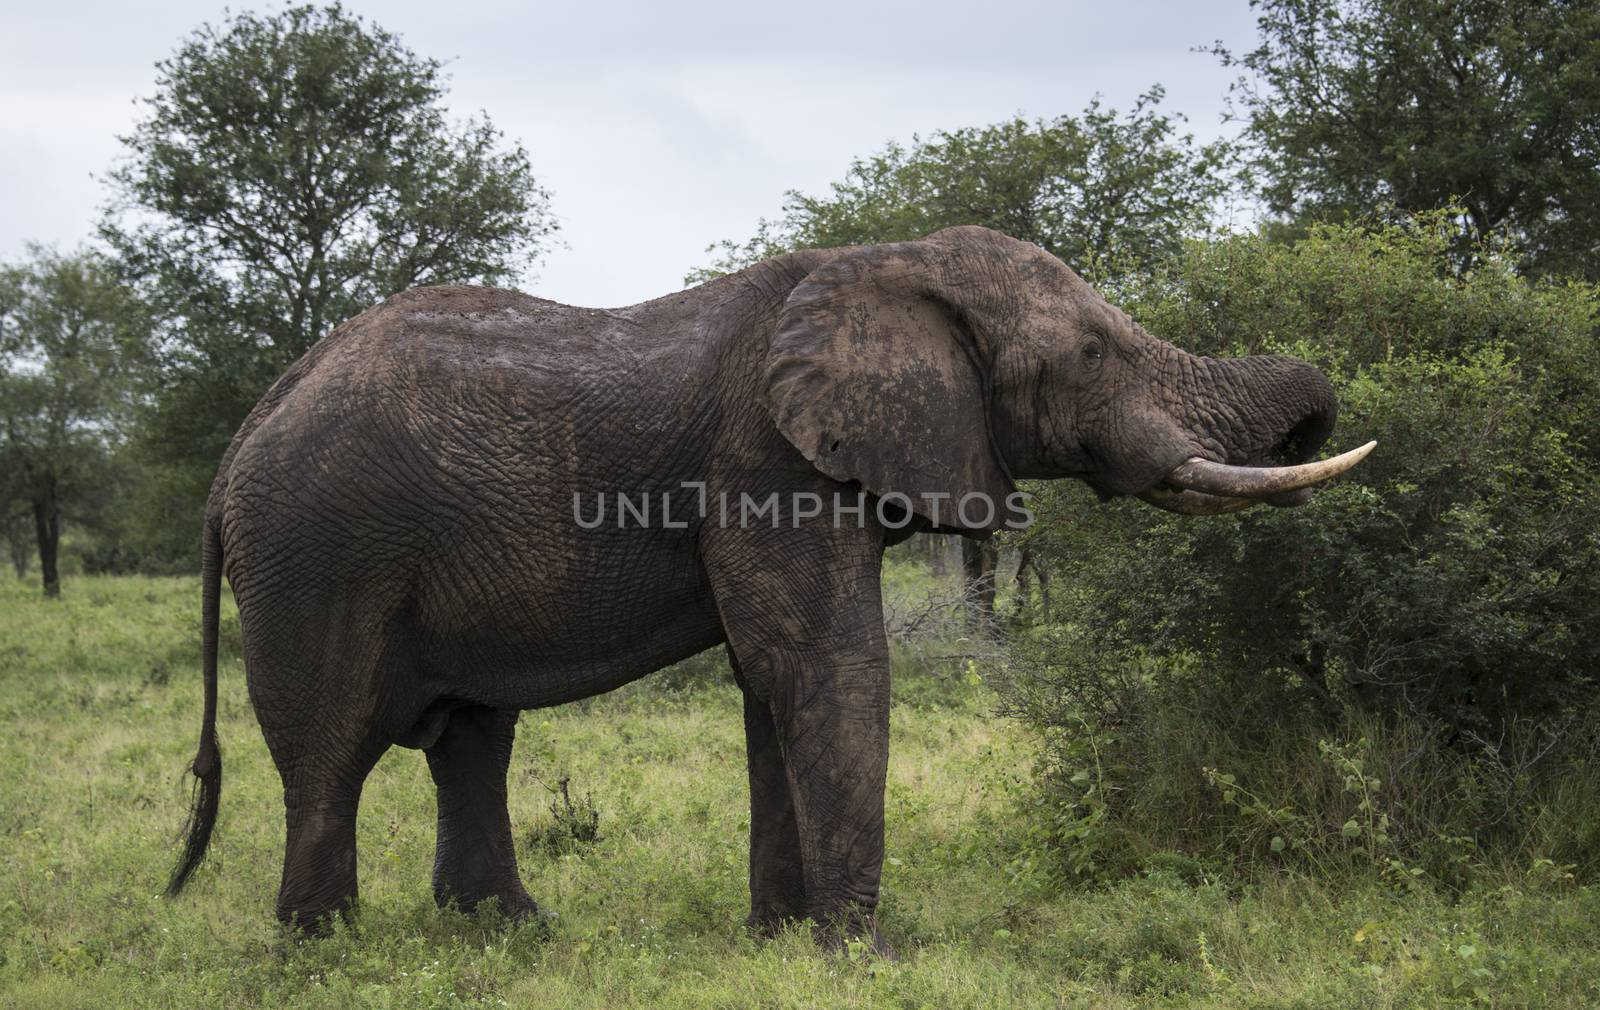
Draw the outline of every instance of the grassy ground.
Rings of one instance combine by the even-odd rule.
[[[993,701],[978,676],[895,686],[884,926],[905,957],[898,963],[820,953],[800,934],[761,944],[743,933],[748,821],[737,697],[728,684],[672,692],[653,680],[587,704],[523,715],[513,767],[513,815],[528,889],[556,916],[545,925],[512,927],[436,909],[431,901],[432,791],[420,753],[394,749],[368,781],[359,828],[363,907],[355,925],[323,940],[284,937],[271,917],[282,842],[279,785],[246,701],[235,616],[225,617],[220,730],[227,774],[213,855],[181,900],[159,898],[188,796],[180,772],[192,755],[200,714],[195,580],[72,579],[61,602],[44,603],[31,585],[0,584],[0,1003],[27,1008],[102,1006],[925,1007],[1580,1007],[1600,1005],[1600,893],[1570,884],[1525,882],[1453,897],[1421,891],[1398,897],[1375,882],[1328,885],[1290,877],[1241,882],[1156,871],[1106,887],[1066,888],[1052,882],[1020,816],[1032,746],[990,712]],[[555,816],[549,787],[568,776],[578,816]],[[598,811],[598,840],[585,839],[586,806]]]

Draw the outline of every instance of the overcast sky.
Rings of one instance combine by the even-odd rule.
[[[552,192],[565,246],[552,249],[524,289],[562,302],[604,306],[628,304],[678,289],[687,270],[707,262],[705,246],[722,238],[748,238],[760,216],[776,216],[787,188],[820,193],[857,157],[917,133],[997,122],[1019,112],[1035,118],[1080,111],[1096,93],[1121,111],[1157,81],[1167,87],[1166,109],[1188,114],[1190,129],[1203,140],[1234,130],[1220,123],[1230,73],[1194,47],[1218,40],[1242,49],[1254,40],[1254,17],[1245,0],[924,0],[920,3],[604,2],[553,4],[476,0],[353,2],[345,6],[396,32],[418,54],[449,61],[451,111],[463,117],[481,110],[529,151],[536,175]],[[89,237],[105,193],[98,178],[121,152],[116,136],[128,131],[139,111],[133,99],[152,94],[155,64],[198,24],[223,17],[221,2],[77,0],[71,3],[8,3],[0,16],[0,259],[17,260],[30,240],[68,249]]]

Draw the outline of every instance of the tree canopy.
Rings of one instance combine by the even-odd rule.
[[[1042,246],[1086,274],[1094,275],[1096,259],[1114,256],[1124,268],[1147,267],[1178,252],[1182,236],[1203,228],[1230,186],[1224,171],[1231,155],[1226,143],[1200,145],[1179,130],[1181,119],[1158,110],[1164,93],[1158,85],[1142,96],[1124,116],[1094,100],[1080,115],[1034,120],[1019,117],[992,125],[937,132],[906,147],[893,142],[871,157],[856,159],[826,197],[789,191],[781,219],[761,221],[754,237],[742,243],[726,240],[707,250],[720,254],[713,266],[690,273],[693,283],[792,249],[909,240],[954,225],[984,225]]]
[[[1225,63],[1248,71],[1237,86],[1269,209],[1290,217],[1362,214],[1387,204],[1403,212],[1425,212],[1453,205],[1463,207],[1458,250],[1482,248],[1484,238],[1507,237],[1525,248],[1527,270],[1600,278],[1600,45],[1600,5],[1570,0],[1251,0],[1260,13],[1258,47],[1239,55],[1217,46]]]
[[[508,145],[485,117],[456,125],[446,116],[441,63],[412,53],[397,37],[335,6],[293,6],[268,15],[241,13],[195,31],[158,69],[156,93],[145,102],[146,115],[123,141],[127,156],[108,177],[115,196],[101,230],[155,314],[151,342],[158,366],[148,444],[158,459],[204,472],[215,465],[237,424],[273,379],[332,326],[394,292],[425,283],[514,281],[557,229],[522,146]]]

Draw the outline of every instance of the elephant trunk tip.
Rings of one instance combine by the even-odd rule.
[[[1244,381],[1258,390],[1261,406],[1256,408],[1256,422],[1247,426],[1254,429],[1230,454],[1239,456],[1220,461],[1245,466],[1294,466],[1314,459],[1332,434],[1338,417],[1338,398],[1332,384],[1322,371],[1309,363],[1283,356],[1264,356],[1259,360],[1248,358],[1231,360],[1228,364],[1248,378]],[[1262,429],[1276,432],[1275,438],[1261,439]]]
[[[1301,414],[1287,425],[1282,436],[1270,450],[1268,463],[1281,466],[1292,466],[1312,460],[1331,436],[1337,417],[1337,402],[1330,400],[1326,402],[1311,402]]]

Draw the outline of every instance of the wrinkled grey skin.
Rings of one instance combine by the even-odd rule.
[[[878,577],[883,547],[928,525],[923,514],[904,530],[817,521],[742,529],[695,516],[692,493],[674,495],[679,529],[576,525],[573,494],[676,490],[681,482],[706,480],[709,494],[849,491],[1008,495],[1016,478],[1079,477],[1106,496],[1147,491],[1189,456],[1248,466],[1308,459],[1330,433],[1336,409],[1331,387],[1316,369],[1286,358],[1198,359],[1152,338],[1042,249],[980,228],[956,228],[918,242],[790,254],[682,293],[619,310],[575,309],[504,290],[446,286],[405,292],[341,326],[287,371],[242,425],[220,468],[206,512],[206,714],[198,758],[199,796],[175,892],[203,855],[221,784],[214,732],[217,571],[225,573],[239,602],[250,697],[286,790],[287,844],[277,915],[311,925],[356,898],[355,814],[364,777],[390,745],[423,747],[439,796],[435,896],[469,907],[492,895],[513,915],[535,910],[518,877],[506,807],[506,772],[518,711],[588,698],[726,641],[744,697],[752,809],[750,922],[760,929],[809,916],[838,935],[871,933],[882,859],[889,686]]]

